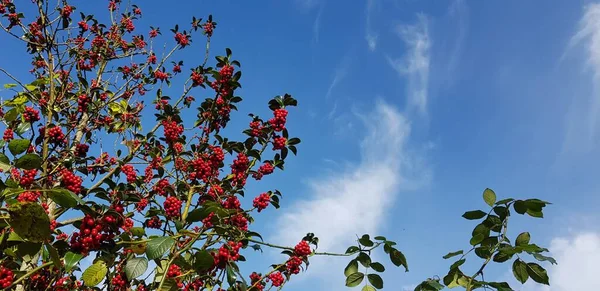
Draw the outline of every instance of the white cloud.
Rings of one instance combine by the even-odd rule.
[[[324,5],[321,5],[313,24],[313,43],[316,44],[319,42],[320,29],[321,17],[323,10]]]
[[[343,58],[340,63],[336,68],[331,82],[326,93],[326,99],[330,98],[334,88],[347,76],[351,60],[351,52],[348,52]]]
[[[368,46],[371,51],[373,51],[376,49],[378,37],[377,33],[372,30],[371,23],[371,15],[372,15],[375,3],[375,0],[367,0],[367,4],[365,14],[366,12],[366,33],[365,38],[367,42]]]
[[[572,105],[567,120],[567,143],[566,147],[583,147],[586,151],[592,149],[597,138],[598,132],[600,109],[600,3],[596,3],[585,6],[584,13],[580,21],[579,29],[571,39],[566,52],[561,59],[562,61],[568,53],[576,46],[583,45],[586,51],[586,68],[592,71],[593,85],[593,91],[591,95],[586,98],[577,98]]]
[[[366,128],[366,134],[360,144],[360,162],[348,164],[344,167],[337,167],[327,174],[312,178],[309,182],[309,193],[302,199],[287,207],[276,221],[277,233],[273,235],[271,241],[287,245],[295,245],[307,232],[314,232],[320,239],[319,250],[342,252],[355,241],[357,235],[368,233],[375,235],[399,192],[405,189],[417,187],[428,180],[428,173],[419,161],[413,158],[417,155],[407,154],[410,150],[409,143],[411,128],[410,122],[393,107],[379,100],[371,113],[365,116],[359,116]],[[326,285],[343,286],[341,270],[346,262],[329,258],[315,258],[307,274],[297,279],[323,274],[329,277],[323,278]]]
[[[416,107],[419,113],[426,114],[428,99],[428,95],[430,63],[430,54],[431,42],[428,28],[429,24],[428,18],[424,14],[419,14],[417,23],[413,25],[401,25],[397,27],[397,33],[406,45],[407,53],[402,57],[398,59],[387,57],[389,64],[403,77],[408,78],[408,103],[409,107]]]
[[[561,237],[553,239],[549,248],[553,257],[558,261],[557,265],[546,266],[550,279],[550,286],[541,285],[529,280],[526,284],[522,285],[513,279],[509,282],[515,290],[530,291],[569,291],[592,290],[600,290],[600,281],[597,277],[600,272],[600,267],[597,266],[600,259],[600,233],[587,232],[578,234],[570,237]]]

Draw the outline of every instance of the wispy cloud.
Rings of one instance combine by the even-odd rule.
[[[600,3],[588,4],[584,9],[584,13],[580,21],[579,29],[571,39],[569,43],[568,48],[561,60],[564,60],[566,54],[572,51],[576,46],[583,45],[586,51],[586,68],[592,72],[593,86],[593,93],[584,100],[576,100],[572,106],[571,111],[567,119],[567,143],[574,144],[584,145],[587,150],[591,149],[596,141],[598,133],[600,109]],[[583,135],[583,138],[577,138]]]
[[[320,7],[313,23],[313,38],[312,40],[313,44],[317,44],[319,42],[320,30],[321,17],[323,12],[324,6],[325,5],[320,5]]]
[[[295,1],[301,9],[308,10],[312,10],[310,9],[314,8],[319,5],[322,1],[323,0],[295,0]]]
[[[326,99],[330,98],[335,87],[347,76],[351,62],[351,58],[352,52],[347,52],[339,64],[336,68],[331,82],[325,95]]]
[[[375,50],[377,46],[378,34],[374,32],[372,28],[371,19],[375,3],[376,0],[367,0],[367,3],[365,11],[366,15],[366,30],[365,28],[366,33],[365,38],[367,42],[368,46],[371,51],[375,51]]]
[[[341,167],[337,167],[330,173],[309,179],[308,193],[300,200],[287,207],[283,215],[278,218],[276,225],[278,232],[271,237],[273,241],[294,246],[307,232],[313,232],[320,238],[319,251],[342,251],[356,239],[355,235],[366,233],[376,233],[398,194],[403,190],[418,187],[429,180],[428,169],[414,159],[415,155],[409,154],[411,127],[410,122],[393,106],[379,100],[373,111],[366,115],[358,116],[364,123],[366,134],[360,143],[360,161]],[[313,261],[308,275],[318,275],[326,272],[329,280],[337,284],[344,276],[330,280],[332,274],[326,271],[341,262],[322,257]]]
[[[409,108],[415,108],[420,113],[424,115],[427,113],[428,95],[430,64],[430,54],[431,42],[429,32],[429,22],[428,17],[422,14],[418,14],[418,20],[416,24],[410,25],[399,25],[395,31],[405,44],[407,51],[405,55],[400,58],[395,59],[388,56],[388,62],[394,70],[396,70],[401,77],[406,77],[408,82],[408,104]]]

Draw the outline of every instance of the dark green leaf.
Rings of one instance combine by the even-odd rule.
[[[344,272],[345,276],[347,277],[354,273],[358,272],[358,261],[355,259],[354,259],[349,262],[349,264],[345,267]]]
[[[466,262],[466,259],[461,259],[455,262],[450,266],[450,270],[455,269],[459,267]]]
[[[204,250],[196,252],[193,256],[193,264],[194,269],[200,272],[208,270],[213,267],[214,263],[214,259],[212,255],[207,251],[205,250]]]
[[[451,252],[447,254],[442,258],[446,259],[459,255],[463,254],[463,250],[458,250],[460,251],[452,252]]]
[[[371,263],[371,259],[369,255],[366,253],[362,252],[357,256],[356,260],[358,260],[363,266],[368,268],[369,267]]]
[[[478,233],[471,238],[470,243],[470,244],[474,246],[482,242],[485,238],[484,234]]]
[[[516,279],[523,284],[527,281],[529,277],[527,269],[528,269],[526,264],[519,259],[518,259],[516,260],[515,260],[512,266],[512,268],[513,274]]]
[[[524,232],[520,234],[519,234],[515,242],[516,246],[519,246],[528,245],[530,240],[530,236],[529,232]]]
[[[15,156],[24,152],[29,148],[30,142],[29,140],[25,139],[13,139],[8,143],[8,147],[11,153]]]
[[[406,258],[403,253],[394,248],[393,247],[390,253],[390,258],[392,262],[395,266],[402,266],[404,267],[406,272],[408,272],[408,267]]]
[[[480,210],[476,210],[474,211],[470,211],[466,212],[461,216],[464,218],[469,220],[473,220],[480,219],[486,216],[487,214],[484,212]]]
[[[28,170],[37,169],[41,166],[42,162],[42,158],[39,155],[31,153],[33,154],[26,154],[15,161],[15,167],[22,169]]]
[[[54,188],[49,193],[49,197],[57,204],[65,208],[71,208],[76,206],[80,204],[86,204],[83,200],[70,191],[66,189]]]
[[[549,278],[545,269],[539,265],[535,263],[527,263],[526,267],[526,271],[527,273],[535,282],[547,285],[549,285]]]
[[[527,207],[524,201],[520,200],[517,200],[513,205],[514,210],[518,213],[521,214],[525,214],[527,211]]]
[[[48,243],[46,243],[46,247],[48,251],[50,257],[55,267],[60,268],[62,267],[62,262],[57,250],[53,246]]]
[[[483,193],[483,198],[486,203],[491,207],[493,207],[496,201],[496,195],[494,191],[488,188],[486,188]]]
[[[83,257],[83,255],[75,253],[69,252],[68,251],[65,255],[64,259],[65,263],[65,271],[70,272],[77,264]]]
[[[128,260],[125,267],[125,273],[128,279],[132,280],[140,276],[145,273],[148,267],[148,261],[146,258],[142,257],[137,257]]]
[[[383,272],[385,271],[385,267],[380,263],[378,262],[375,262],[371,263],[370,267],[374,270],[378,272]]]
[[[358,240],[361,245],[368,247],[372,247],[374,244],[370,239],[369,235],[367,234],[365,234]]]
[[[383,287],[383,281],[381,277],[377,274],[369,274],[367,275],[369,283],[371,283],[371,285],[377,289],[382,289]]]
[[[545,256],[538,253],[534,253],[533,256],[535,258],[539,261],[547,261],[551,263],[552,264],[556,265],[557,263],[555,259],[554,258]]]
[[[360,272],[358,272],[352,274],[346,278],[346,283],[344,284],[348,287],[353,287],[357,286],[362,282],[364,278],[364,274]]]
[[[369,285],[365,285],[361,290],[362,291],[375,291],[377,290],[373,287]]]
[[[50,229],[50,220],[44,209],[40,204],[36,203],[24,202],[26,203],[19,203],[11,204],[8,210],[10,216],[9,223],[15,232],[23,239],[33,242],[43,242],[49,238],[51,234]]]
[[[5,172],[9,170],[10,168],[10,161],[8,157],[5,154],[1,153],[0,154],[0,169]]]
[[[508,283],[504,282],[489,282],[488,284],[489,286],[497,289],[497,291],[513,291],[513,290]]]
[[[146,254],[149,260],[152,260],[160,258],[175,244],[175,240],[170,237],[158,237],[154,238],[147,243]]]

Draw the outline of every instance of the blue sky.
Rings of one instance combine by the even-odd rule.
[[[230,46],[243,68],[241,95],[246,99],[230,127],[246,127],[245,113],[269,114],[265,105],[272,96],[288,92],[299,100],[299,107],[290,111],[289,127],[293,135],[303,138],[298,157],[290,158],[285,172],[268,178],[264,184],[250,185],[248,192],[258,194],[274,186],[284,192],[283,211],[268,210],[255,225],[273,242],[295,244],[309,229],[321,238],[322,249],[343,251],[361,233],[382,234],[397,241],[407,256],[411,273],[389,268],[385,275],[386,290],[403,290],[433,275],[443,276],[450,263],[440,257],[448,252],[467,247],[472,224],[459,217],[465,211],[484,207],[480,193],[489,186],[501,197],[538,198],[553,202],[542,221],[515,216],[514,233],[529,229],[538,245],[552,246],[560,265],[549,268],[552,286],[548,289],[512,284],[518,290],[583,290],[571,282],[582,282],[587,290],[600,289],[598,281],[592,280],[592,260],[600,259],[600,195],[600,144],[600,4],[592,1],[454,1],[376,0],[360,1],[300,0],[248,2],[236,1],[178,1],[172,6],[143,4],[144,23],[161,26],[164,33],[175,23],[212,13],[218,24],[213,41],[213,55]],[[342,290],[344,260],[317,259],[308,271],[291,284],[289,290]],[[266,251],[248,270],[265,271],[269,263],[280,258]],[[491,266],[489,276],[504,280],[511,274],[508,266]],[[182,54],[185,60],[203,57],[199,46]],[[0,67],[15,68],[20,57],[0,59]],[[7,41],[2,51],[11,51],[16,44]]]

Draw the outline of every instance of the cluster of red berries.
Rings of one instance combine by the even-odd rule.
[[[172,196],[169,196],[165,201],[163,205],[165,210],[165,213],[168,218],[178,218],[181,214],[182,201],[176,197]]]
[[[238,213],[238,214],[232,216],[226,219],[225,218],[225,223],[228,224],[232,225],[244,232],[248,231],[248,220],[246,216],[242,213]]]
[[[20,178],[19,184],[23,187],[26,188],[32,185],[34,181],[38,171],[37,169],[32,169],[30,170],[23,170],[23,174]]]
[[[80,281],[75,281],[73,280],[69,277],[63,277],[59,279],[58,279],[54,285],[54,289],[52,290],[59,291],[69,291],[78,290],[78,288],[82,285]]]
[[[177,43],[178,44],[183,48],[187,46],[190,42],[189,35],[187,35],[183,33],[177,32],[174,37]]]
[[[168,144],[172,144],[179,139],[180,135],[182,134],[184,129],[183,126],[172,120],[163,120],[162,123],[164,130],[164,135],[166,140]]]
[[[264,282],[262,282],[262,275],[255,272],[254,272],[249,276],[251,281],[250,283],[255,289],[263,291],[265,286]]]
[[[168,180],[163,178],[158,181],[157,182],[153,187],[153,190],[158,194],[162,196],[166,196],[167,192],[167,189],[171,187],[171,186]]]
[[[65,18],[69,18],[71,14],[73,11],[73,6],[67,5],[66,5],[62,8],[61,12],[61,16]]]
[[[156,37],[157,35],[158,37],[159,31],[156,29],[151,29],[149,33],[149,37],[152,38]]]
[[[215,216],[214,212],[210,212],[208,216],[202,220],[203,226],[207,229],[212,227],[213,225],[213,223],[212,222]]]
[[[203,27],[205,34],[210,37],[212,36],[214,28],[214,24],[211,22],[206,22]]]
[[[91,251],[98,250],[103,243],[110,241],[114,238],[114,234],[106,223],[107,222],[112,221],[112,217],[105,217],[105,219],[95,219],[90,215],[86,215],[83,219],[79,228],[79,232],[74,232],[71,238],[70,243],[72,249],[83,254],[87,254]]]
[[[149,202],[148,201],[146,198],[142,198],[139,202],[136,203],[136,210],[140,212],[141,212],[147,207]]]
[[[273,272],[275,273],[271,273],[268,277],[268,281],[269,279],[274,287],[279,287],[284,283],[285,279],[281,272]]]
[[[131,18],[129,17],[125,17],[121,19],[121,24],[123,27],[127,32],[131,32],[136,29]]]
[[[300,266],[301,266],[303,262],[302,258],[296,256],[292,256],[286,263],[286,267],[287,271],[291,274],[298,274],[300,271]]]
[[[132,183],[136,182],[137,178],[137,174],[135,169],[132,165],[126,164],[128,165],[124,165],[121,167],[121,171],[126,175],[127,181],[128,183]]]
[[[77,144],[75,148],[75,154],[77,157],[84,158],[87,156],[87,153],[89,149],[89,145],[85,144]]]
[[[204,83],[204,78],[202,74],[196,71],[193,71],[191,75],[192,85],[194,87],[202,85],[203,81]]]
[[[3,136],[3,140],[8,142],[14,138],[14,133],[12,129],[11,128],[7,128],[4,133]]]
[[[198,278],[188,283],[183,290],[184,291],[197,291],[201,290],[204,285],[202,281]]]
[[[64,169],[61,172],[61,177],[62,185],[69,190],[75,193],[76,194],[80,193],[81,189],[82,182],[82,178],[76,175],[72,172],[70,170]]]
[[[253,207],[257,208],[258,212],[260,212],[268,207],[268,206],[270,202],[270,195],[267,193],[263,193],[253,199]]]
[[[245,185],[246,177],[246,172],[248,168],[249,164],[249,160],[247,156],[243,153],[239,153],[237,157],[233,162],[231,166],[232,170],[232,173],[235,177],[235,183],[241,186]]]
[[[51,142],[58,144],[62,144],[66,143],[66,139],[64,134],[61,128],[57,126],[53,127],[48,130],[48,134]]]
[[[275,136],[273,139],[272,144],[273,142],[273,150],[280,150],[286,147],[287,140],[285,137]]]
[[[42,194],[38,191],[26,191],[18,195],[17,200],[20,202],[34,202],[38,200],[41,195]]]
[[[86,94],[82,94],[78,96],[78,112],[86,112],[88,107],[88,105],[91,101],[91,98]]]
[[[46,290],[49,286],[53,275],[48,268],[43,268],[37,272],[32,275],[29,279],[28,287],[32,290]],[[57,271],[58,270],[53,271],[56,273]]]
[[[273,110],[274,117],[269,120],[269,122],[274,131],[279,132],[284,130],[285,128],[286,120],[288,113],[289,112],[285,109],[281,108]]]
[[[234,210],[237,209],[241,209],[241,203],[237,197],[232,195],[230,196],[228,196],[222,203],[223,207],[226,209],[230,209]]]
[[[173,278],[177,277],[181,275],[181,268],[178,266],[174,264],[170,265],[168,270],[167,273],[167,277],[169,278]]]
[[[263,126],[262,122],[260,120],[256,120],[251,122],[250,122],[249,126],[251,130],[251,136],[256,137],[260,136],[264,127]]]
[[[216,255],[213,253],[214,260],[214,264],[220,268],[224,268],[227,262],[232,261],[236,261],[240,258],[239,251],[242,247],[242,243],[240,242],[229,241],[227,244],[222,245],[219,249],[218,253]]]
[[[146,226],[149,228],[160,229],[162,225],[162,223],[158,216],[154,216],[152,217],[146,221]]]
[[[168,79],[169,78],[169,74],[167,72],[159,70],[158,70],[153,73],[155,79],[162,81],[164,81]]]
[[[260,166],[257,172],[253,173],[253,178],[255,178],[257,180],[261,180],[264,175],[268,175],[273,173],[274,169],[274,167],[272,163],[270,162],[265,162],[264,164]]]
[[[31,107],[26,106],[24,111],[23,114],[25,121],[32,123],[40,120],[39,111]]]
[[[7,288],[11,285],[12,285],[14,278],[14,273],[9,269],[3,266],[1,267],[0,268],[0,287],[4,288],[3,289]]]
[[[112,288],[111,290],[118,291],[125,291],[127,290],[127,286],[129,282],[126,278],[125,274],[121,273],[119,273],[112,278],[111,282]]]
[[[298,256],[303,257],[307,256],[312,252],[310,247],[307,241],[303,240],[297,244],[294,248],[294,253]]]

